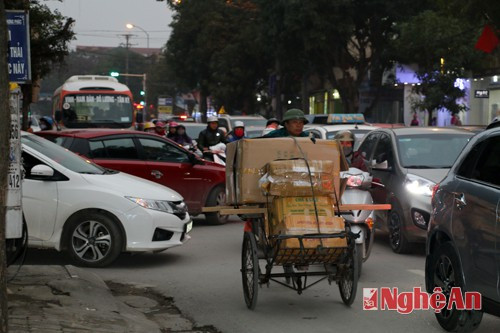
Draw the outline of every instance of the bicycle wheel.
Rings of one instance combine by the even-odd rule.
[[[355,298],[357,289],[358,279],[359,274],[358,271],[359,267],[357,262],[358,258],[356,248],[354,245],[351,249],[348,249],[349,252],[341,270],[340,271],[340,277],[338,282],[339,286],[339,290],[343,301],[346,306],[351,306]]]
[[[242,251],[242,264],[241,268],[243,287],[244,296],[247,307],[252,310],[255,308],[257,300],[259,279],[259,267],[256,242],[254,234],[251,232],[244,232]]]

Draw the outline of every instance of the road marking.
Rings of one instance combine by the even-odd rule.
[[[411,270],[407,270],[407,271],[423,277],[425,277],[425,271],[420,269],[409,269]]]

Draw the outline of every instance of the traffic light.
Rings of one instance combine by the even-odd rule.
[[[145,91],[143,90],[141,90],[140,93],[141,96],[144,96],[145,95]]]
[[[110,76],[115,77],[117,77],[121,74],[119,72],[113,71],[111,73],[110,71]]]

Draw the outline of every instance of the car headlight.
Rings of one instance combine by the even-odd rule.
[[[126,196],[124,197],[146,209],[151,209],[166,212],[172,214],[178,213],[179,207],[179,203],[169,201],[161,200],[147,199],[143,198],[133,197]],[[186,212],[185,204],[181,202],[182,207]]]
[[[436,184],[424,178],[411,174],[407,174],[404,185],[406,190],[413,194],[421,195],[430,197],[432,194],[433,188]]]

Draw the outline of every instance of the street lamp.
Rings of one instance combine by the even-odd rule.
[[[137,28],[141,30],[146,34],[147,38],[147,47],[149,50],[149,36],[148,32],[141,27],[137,25],[129,23],[127,23],[126,26],[129,29]]]

